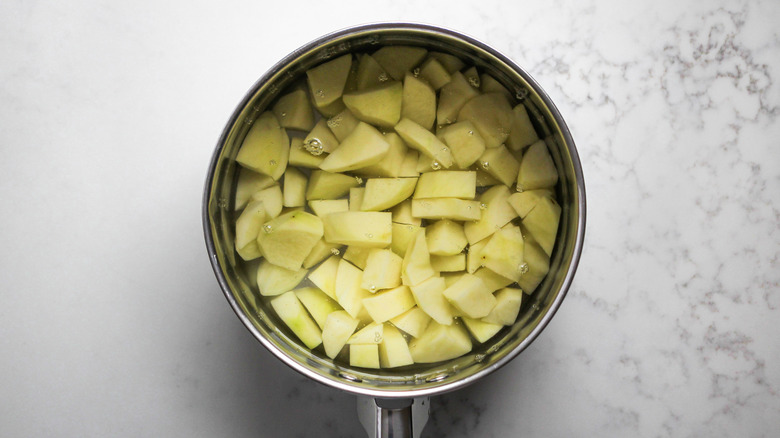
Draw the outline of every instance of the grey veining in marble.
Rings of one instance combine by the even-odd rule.
[[[0,247],[0,389],[0,432],[4,436],[362,437],[353,397],[306,380],[269,355],[241,326],[222,297],[207,260],[200,227],[201,188],[213,146],[231,110],[251,84],[280,57],[322,34],[357,23],[398,20],[428,22],[463,31],[496,47],[527,69],[551,95],[572,130],[583,164],[588,193],[588,226],[583,258],[572,289],[550,325],[532,345],[506,367],[470,387],[432,399],[433,412],[424,437],[542,437],[575,436],[772,437],[780,430],[780,149],[780,3],[773,1],[612,0],[425,4],[405,0],[332,4],[325,2],[148,2],[102,3],[81,0],[73,2],[8,1],[0,3]]]

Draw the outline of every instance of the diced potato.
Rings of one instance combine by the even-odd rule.
[[[480,218],[475,222],[464,223],[464,229],[465,235],[471,244],[478,242],[493,234],[499,228],[504,226],[517,216],[516,212],[507,201],[510,196],[510,190],[505,186],[501,185],[497,185],[484,192],[480,197],[479,202],[485,205]]]
[[[373,293],[379,290],[397,287],[401,284],[401,271],[403,262],[403,258],[388,249],[380,249],[374,248],[369,250],[364,269],[362,287]]]
[[[490,239],[491,238],[486,238],[474,243],[469,245],[468,249],[467,258],[467,273],[475,273],[479,268],[483,266],[484,261],[483,252],[484,247],[486,246]]]
[[[235,238],[236,248],[242,250],[252,250],[250,254],[256,254],[255,258],[259,257],[259,248],[256,247],[256,240],[266,219],[266,211],[262,201],[256,201],[249,204],[242,212],[236,221],[236,234]],[[256,248],[247,248],[248,245],[254,245]]]
[[[354,187],[350,188],[349,195],[349,211],[361,211],[361,209],[365,195],[365,187]]]
[[[310,273],[308,277],[310,281],[331,298],[336,299],[336,280],[339,264],[342,259],[336,255],[332,255]]]
[[[294,289],[303,279],[307,275],[308,269],[289,270],[275,265],[264,259],[259,265],[256,276],[256,281],[261,295],[266,296],[275,296]]]
[[[490,269],[485,267],[480,267],[482,268],[477,269],[473,274],[483,280],[483,281],[487,288],[491,293],[503,288],[513,283],[513,280],[502,276],[496,273]],[[490,239],[485,239],[488,241]]]
[[[309,201],[309,206],[316,215],[322,218],[324,216],[331,213],[349,211],[349,204],[347,199],[330,199],[328,200],[313,200]]]
[[[409,244],[416,234],[423,227],[416,225],[396,223],[392,223],[392,240],[390,248],[393,252],[402,257],[405,257]]]
[[[536,142],[539,138],[528,115],[526,107],[521,103],[513,107],[513,118],[509,136],[506,141],[506,146],[510,149],[516,151],[520,150]]]
[[[507,88],[506,89],[503,85],[490,75],[486,73],[483,73],[479,76],[480,80],[480,89],[482,93],[498,93],[502,94],[506,97],[508,101],[512,101],[512,95]]]
[[[378,293],[368,298],[364,298],[362,302],[368,313],[375,322],[380,323],[387,321],[402,314],[415,306],[415,301],[410,289],[406,286],[399,286],[399,287]]]
[[[480,78],[476,66],[472,66],[467,69],[462,72],[462,73],[471,86],[477,89],[481,88],[480,87]]]
[[[390,146],[381,133],[375,128],[365,123],[361,122],[355,128],[350,135],[341,142],[340,146],[325,158],[320,166],[321,169],[330,172],[340,172],[352,170],[375,164],[381,160],[388,152]]]
[[[417,182],[417,178],[369,178],[366,182],[364,198],[360,208],[363,211],[379,211],[391,208],[411,196],[415,189]]]
[[[430,254],[440,256],[450,256],[460,254],[468,243],[462,225],[451,220],[444,219],[435,222],[426,228],[426,240]]]
[[[428,130],[432,129],[436,116],[436,95],[434,89],[426,82],[408,72],[404,78],[403,87],[403,93],[401,112],[401,116],[411,120]]]
[[[323,224],[319,217],[300,211],[284,214],[266,223],[258,236],[258,245],[263,256],[270,262],[278,266],[292,270],[297,270],[301,268],[303,261],[323,235]]]
[[[396,327],[413,337],[419,337],[425,330],[432,319],[430,316],[417,306],[416,306],[389,321]]]
[[[437,161],[443,168],[447,168],[451,167],[454,161],[449,147],[443,143],[432,133],[413,121],[405,118],[402,118],[395,127],[395,131],[399,134],[409,147],[413,148]]]
[[[437,124],[444,125],[454,123],[458,118],[459,112],[466,102],[479,95],[479,91],[472,87],[464,76],[459,72],[453,73],[449,82],[441,88],[440,93],[437,110]]]
[[[304,141],[299,138],[292,138],[291,141],[289,158],[288,163],[289,166],[296,166],[315,169],[318,169],[320,165],[327,155],[312,155],[309,151],[304,148]]]
[[[556,240],[557,231],[561,212],[561,208],[551,197],[543,197],[537,203],[535,207],[526,216],[522,222],[524,226],[549,257],[552,253],[552,250]]]
[[[283,189],[283,205],[286,207],[300,207],[305,205],[305,198],[307,179],[300,171],[292,167],[288,167],[285,173]]]
[[[363,55],[359,57],[356,81],[356,90],[364,90],[381,86],[384,83],[390,78],[387,73],[371,55]]]
[[[350,110],[345,108],[342,111],[328,119],[326,123],[328,128],[330,129],[339,142],[340,142],[347,138],[358,124],[359,124],[360,120],[358,120]]]
[[[250,197],[250,201],[253,202],[262,201],[266,214],[266,221],[276,217],[281,213],[283,206],[283,194],[279,184],[274,184],[274,185],[255,193]]]
[[[450,304],[443,294],[446,287],[444,279],[438,276],[433,276],[418,284],[410,287],[415,300],[419,308],[429,315],[433,320],[440,324],[449,325],[453,323],[453,312]]]
[[[407,199],[397,205],[391,209],[392,217],[392,222],[400,224],[406,224],[420,226],[421,224],[421,219],[413,217],[411,211],[411,200]]]
[[[521,161],[517,178],[517,186],[520,191],[554,187],[558,180],[558,174],[551,156],[544,141],[540,140],[530,146],[526,151]]]
[[[362,279],[362,271],[345,260],[341,259],[338,264],[335,286],[336,296],[337,301],[353,318],[360,319],[365,310],[362,304],[362,299],[372,296],[369,292],[361,287]]]
[[[380,363],[379,359],[378,346],[377,344],[350,344],[349,348],[350,356],[350,366],[365,368],[372,368],[376,369],[380,368]]]
[[[522,303],[523,291],[516,288],[505,288],[495,293],[496,304],[489,314],[481,320],[488,323],[507,325],[512,325],[517,318]]]
[[[290,329],[308,348],[312,349],[318,346],[322,343],[321,330],[309,315],[296,296],[294,292],[290,291],[271,299],[270,304],[279,317]]]
[[[413,68],[422,62],[427,54],[427,50],[421,47],[401,46],[385,46],[374,52],[372,56],[392,78],[399,81],[403,79],[405,74]]]
[[[314,124],[314,115],[306,91],[302,89],[297,89],[285,95],[281,96],[273,107],[272,110],[282,128],[287,128],[305,131],[311,130]]]
[[[239,172],[238,183],[237,181],[234,204],[234,209],[239,210],[245,207],[248,203],[252,194],[274,185],[275,181],[270,177],[266,175],[259,174],[248,169],[242,168]]]
[[[473,318],[481,318],[487,316],[496,304],[496,300],[492,293],[480,278],[472,274],[464,273],[459,280],[442,292],[443,296],[463,315]]]
[[[372,249],[368,247],[349,246],[343,255],[344,259],[350,262],[362,270],[366,268],[368,257]]]
[[[289,156],[290,142],[285,130],[280,126],[278,121],[271,111],[266,111],[257,118],[250,128],[237,154],[236,161],[245,167],[278,180],[283,174],[287,166]]]
[[[495,232],[488,243],[483,250],[484,266],[506,278],[517,281],[523,276],[524,252],[524,242],[522,233],[519,227],[510,224]]]
[[[401,177],[418,177],[419,173],[416,169],[418,161],[419,153],[415,150],[408,150],[401,164],[401,167],[398,176]]]
[[[488,93],[473,98],[466,102],[459,111],[457,118],[458,121],[471,121],[477,129],[484,140],[487,149],[497,147],[505,142],[509,134],[513,119],[513,114],[512,109],[504,95],[499,93]]]
[[[462,317],[461,319],[468,330],[478,342],[483,343],[487,341],[497,334],[504,326],[500,324],[490,323],[483,320],[470,318],[466,317]]]
[[[485,143],[481,135],[470,121],[462,121],[450,125],[443,129],[442,136],[443,140],[451,149],[454,160],[458,168],[464,169],[476,162],[481,157],[485,150]]]
[[[524,261],[527,265],[527,269],[522,270],[525,271],[517,282],[518,284],[525,293],[530,294],[535,290],[547,274],[549,270],[550,258],[540,246],[530,238],[526,240],[524,250]]]
[[[347,344],[378,344],[382,342],[384,329],[384,324],[380,323],[372,322],[360,330],[355,333],[348,339]]]
[[[322,332],[323,346],[327,356],[332,359],[336,357],[342,349],[357,327],[360,321],[351,317],[346,311],[341,310],[330,313],[327,317]]]
[[[334,251],[338,251],[341,245],[328,243],[321,238],[315,245],[307,256],[303,263],[302,267],[308,269],[324,260],[332,255]]]
[[[420,66],[420,76],[427,81],[432,86],[434,90],[438,90],[451,80],[451,75],[436,58],[429,58]]]
[[[304,287],[294,290],[296,296],[308,311],[320,328],[324,329],[327,318],[330,313],[337,311],[342,310],[338,304],[323,292],[317,288],[313,287]]]
[[[390,245],[392,240],[391,213],[387,212],[362,212],[348,211],[350,212],[333,213],[323,218],[325,240],[331,243],[369,247],[377,247],[381,248]]]
[[[550,189],[538,189],[536,190],[528,190],[521,192],[513,193],[507,200],[509,203],[515,210],[521,218],[525,218],[527,214],[531,211],[542,198],[554,198],[554,192]]]
[[[435,198],[450,198],[473,199],[476,193],[476,173],[473,171],[438,171],[421,175],[414,191],[414,199]]]
[[[342,96],[352,64],[352,57],[350,53],[310,69],[306,72],[310,91],[316,107],[321,111],[339,100]]]
[[[380,364],[382,368],[392,368],[414,364],[414,362],[409,351],[408,345],[402,334],[396,328],[387,323],[384,328],[383,341],[379,345],[379,352]]]
[[[435,272],[430,264],[430,257],[425,236],[425,229],[421,228],[410,241],[403,260],[401,273],[402,277],[402,284],[409,286],[413,286],[419,284],[435,275]]]
[[[434,321],[429,324],[426,330],[420,337],[413,340],[409,343],[409,349],[415,363],[430,363],[453,359],[463,355],[471,351],[472,345],[470,338],[465,328],[459,324],[443,325]]]
[[[341,174],[328,172],[320,170],[316,170],[311,172],[306,194],[306,200],[337,199],[347,194],[352,187],[357,187],[360,183],[356,178]]]
[[[502,144],[497,147],[491,148],[487,148],[483,154],[479,159],[480,166],[489,174],[500,181],[507,186],[511,186],[515,180],[519,169],[519,164],[512,154]]]
[[[472,201],[455,198],[433,198],[429,199],[416,199],[412,200],[412,216],[425,219],[448,219],[462,221],[473,221],[478,220],[481,216],[480,203],[477,201]]]
[[[346,106],[356,118],[364,122],[384,128],[391,128],[399,121],[401,117],[403,94],[403,86],[401,82],[391,81],[377,87],[345,94],[343,100]]]
[[[435,59],[451,74],[461,70],[465,67],[465,63],[459,58],[453,55],[447,53],[439,52],[430,52],[429,56]]]
[[[390,146],[386,155],[378,163],[358,169],[355,169],[354,173],[375,177],[391,177],[393,178],[401,176],[402,166],[407,154],[408,148],[399,135],[393,132],[383,134]]]
[[[303,141],[303,144],[307,145],[310,150],[306,151],[316,154],[321,153],[330,153],[339,146],[339,139],[336,137],[328,126],[328,121],[323,118],[318,121],[308,134]],[[355,126],[357,125],[357,121],[355,121]]]
[[[466,266],[466,254],[457,254],[455,255],[439,256],[435,255],[431,255],[431,265],[436,272],[456,272],[465,270]]]

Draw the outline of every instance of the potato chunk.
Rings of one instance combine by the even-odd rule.
[[[376,247],[381,248],[390,245],[392,240],[391,213],[387,212],[372,212],[351,211],[328,214],[323,220],[325,240],[331,243],[369,247]]]

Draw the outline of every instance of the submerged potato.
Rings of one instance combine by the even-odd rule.
[[[306,84],[293,83],[252,123],[235,160],[242,166],[234,196],[236,249],[243,260],[260,259],[252,287],[258,298],[266,301],[295,337],[319,354],[360,368],[392,368],[451,360],[472,351],[472,345],[490,342],[517,321],[529,296],[545,278],[554,251],[561,208],[556,202],[557,169],[546,139],[539,139],[524,102],[517,102],[502,84],[485,72],[451,55],[409,46],[386,46],[373,53],[342,55],[306,71]]]

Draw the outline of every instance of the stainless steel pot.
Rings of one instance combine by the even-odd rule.
[[[579,158],[569,130],[552,101],[530,75],[505,56],[481,42],[454,31],[427,25],[403,23],[383,23],[357,26],[326,35],[298,49],[276,64],[253,85],[230,118],[218,142],[209,167],[203,202],[203,223],[207,248],[216,277],[228,302],[244,325],[274,355],[293,369],[316,381],[360,396],[359,415],[371,436],[418,436],[427,418],[428,397],[464,387],[495,371],[519,354],[541,333],[559,307],[572,281],[582,249],[585,225],[585,189]],[[251,123],[288,85],[302,77],[306,70],[320,63],[348,52],[374,51],[383,45],[401,45],[419,46],[455,55],[489,73],[526,104],[540,136],[547,141],[560,176],[556,191],[563,211],[549,274],[523,307],[516,323],[502,331],[486,344],[477,344],[471,354],[443,363],[418,366],[411,370],[370,370],[350,367],[309,350],[295,338],[252,290],[252,280],[236,257],[234,246],[232,203],[238,167],[235,157]]]

